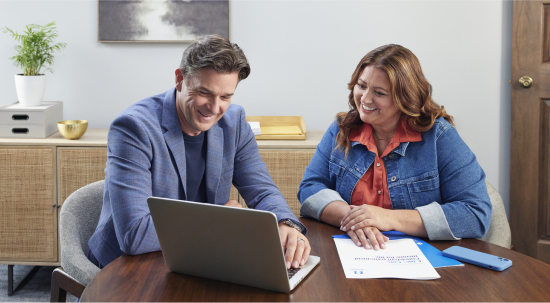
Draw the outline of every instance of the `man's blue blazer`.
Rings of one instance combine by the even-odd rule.
[[[186,170],[186,163],[184,141],[181,126],[177,114],[174,88],[162,94],[147,98],[131,106],[115,118],[108,132],[108,156],[107,160],[103,207],[97,228],[88,243],[93,254],[104,267],[123,253],[131,255],[161,250],[147,204],[146,199],[150,196],[186,200],[186,178],[193,178],[193,173]],[[206,173],[206,194],[208,203],[223,205],[229,200],[231,187],[233,183],[249,207],[274,212],[279,222],[288,219],[300,223],[288,206],[284,198],[268,173],[266,165],[261,159],[253,133],[245,118],[245,113],[242,107],[231,104],[224,115],[206,134],[207,144]]]

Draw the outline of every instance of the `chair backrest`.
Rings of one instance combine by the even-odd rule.
[[[102,180],[85,186],[72,193],[64,202],[60,214],[60,235],[61,257],[61,265],[67,273],[81,283],[86,286],[100,269],[87,259],[86,255],[88,248],[88,241],[95,231],[98,223],[103,203],[103,199],[104,181]]]
[[[487,190],[492,204],[492,213],[489,230],[486,234],[481,240],[504,247],[509,249],[511,246],[511,231],[509,223],[507,218],[506,213],[503,202],[498,192],[490,183],[486,181]]]

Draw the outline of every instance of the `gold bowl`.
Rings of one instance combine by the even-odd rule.
[[[88,121],[84,120],[69,120],[65,121],[62,121],[57,124],[60,134],[67,139],[72,140],[78,139],[83,136],[87,129],[88,125]]]

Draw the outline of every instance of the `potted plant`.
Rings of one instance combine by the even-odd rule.
[[[38,106],[41,104],[45,86],[46,76],[40,72],[43,69],[48,70],[53,73],[51,66],[54,59],[53,52],[62,50],[66,47],[66,43],[58,43],[54,44],[53,40],[58,36],[55,26],[55,21],[43,26],[33,24],[27,25],[24,34],[19,34],[6,27],[3,28],[3,33],[9,33],[17,41],[21,44],[14,47],[18,54],[10,58],[14,61],[14,65],[19,66],[23,69],[23,74],[15,74],[16,89],[19,101],[22,106]]]

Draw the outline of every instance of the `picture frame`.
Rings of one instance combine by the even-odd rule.
[[[98,0],[98,41],[105,43],[113,42],[148,43],[191,43],[199,37],[212,34],[216,34],[230,40],[230,0]]]

